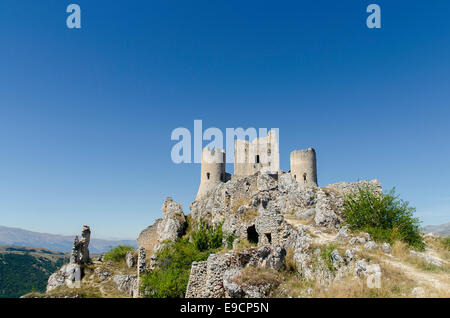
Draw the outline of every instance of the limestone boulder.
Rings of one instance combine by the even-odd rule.
[[[137,289],[137,275],[116,275],[112,277],[114,282],[117,285],[118,291],[129,296],[134,297],[134,295]]]
[[[51,275],[48,280],[46,291],[48,292],[53,290],[60,286],[75,287],[81,282],[82,275],[82,271],[80,265],[76,264],[67,264],[62,266],[59,270]]]
[[[392,249],[391,245],[390,244],[385,242],[385,243],[382,244],[381,249],[382,249],[384,253],[389,254],[391,253]]]
[[[126,254],[126,258],[125,256],[127,266],[130,268],[134,267],[136,262],[135,263],[134,252],[130,251],[129,250]]]
[[[373,250],[378,249],[378,244],[377,244],[373,241],[368,241],[368,242],[364,244],[364,248],[367,250]]]
[[[104,281],[110,277],[111,275],[111,273],[104,268],[102,267],[99,267],[95,268],[94,272],[97,277],[100,281],[100,282]]]

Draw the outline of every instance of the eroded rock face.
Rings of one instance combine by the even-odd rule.
[[[77,284],[81,282],[82,274],[80,265],[76,264],[67,264],[62,266],[59,270],[51,275],[48,280],[47,287],[46,291],[48,292],[53,290],[61,286],[76,287]]]
[[[135,265],[134,253],[132,251],[128,251],[126,254],[126,258],[125,256],[127,266],[130,268],[134,267]]]
[[[378,249],[378,245],[373,241],[368,241],[368,242],[364,244],[364,248],[368,250],[371,250]]]
[[[70,259],[70,263],[77,264],[87,264],[90,260],[88,246],[89,248],[90,238],[91,232],[89,226],[84,225],[82,229],[81,238],[79,241],[78,236],[75,236],[74,242]]]
[[[157,219],[154,224],[148,227],[141,232],[137,240],[139,246],[139,250],[143,249],[150,254],[150,263],[146,265],[150,270],[154,267],[156,260],[156,253],[160,251],[165,241],[174,241],[183,235],[187,226],[187,221],[182,209],[182,205],[176,202],[171,198],[169,197],[165,199],[162,209],[163,218]]]
[[[341,223],[341,219],[337,212],[341,210],[343,206],[344,200],[342,196],[337,195],[333,192],[326,192],[321,189],[317,191],[316,211],[314,219],[316,225],[328,227],[334,227]]]
[[[367,187],[381,193],[381,185],[377,180],[346,183],[340,183],[321,188],[313,186],[307,186],[300,184],[288,173],[280,172],[278,177],[260,172],[249,177],[233,179],[225,183],[220,183],[209,192],[192,203],[190,207],[194,219],[198,221],[202,219],[213,225],[225,222],[223,229],[226,234],[235,235],[239,237],[245,236],[244,227],[249,227],[257,215],[258,206],[263,203],[265,209],[278,212],[284,216],[296,216],[301,219],[313,219],[317,226],[333,228],[338,228],[342,222],[341,214],[344,203],[344,195],[353,191],[357,191],[359,187]]]
[[[138,282],[137,277],[136,275],[116,275],[112,278],[114,282],[118,287],[119,292],[126,294],[132,297],[134,297],[136,292],[138,288],[137,287]]]
[[[423,259],[427,264],[429,264],[440,267],[442,266],[442,262],[441,260],[426,253],[414,251],[413,249],[412,251],[411,249],[410,254]]]
[[[95,272],[95,274],[101,282],[105,280],[111,276],[111,274],[105,269],[101,267],[97,267],[94,272]]]
[[[163,217],[162,221],[158,225],[158,231],[157,229],[158,237],[158,241],[162,242],[167,240],[172,241],[176,240],[183,232],[186,226],[186,219],[184,214],[182,208],[181,204],[174,202],[171,197],[166,199],[162,208]]]
[[[176,202],[171,198],[169,197],[165,199],[162,209],[163,218],[159,219],[151,226],[142,231],[137,239],[139,247],[139,253],[148,252],[150,256],[150,261],[146,265],[147,269],[154,269],[157,261],[157,254],[162,248],[165,241],[174,241],[183,235],[187,227],[187,222],[186,217],[183,212],[181,204]],[[139,259],[138,261],[138,268],[139,266]]]

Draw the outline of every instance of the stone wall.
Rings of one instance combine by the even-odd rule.
[[[280,161],[278,143],[278,141],[275,130],[270,130],[266,137],[257,138],[250,142],[246,140],[235,140],[234,155],[235,155],[234,162],[234,175],[241,177],[250,176],[260,171],[272,174],[277,174],[280,169]]]
[[[207,274],[207,261],[201,262],[192,262],[188,285],[187,286],[186,298],[204,298],[205,285]]]
[[[165,199],[162,209],[163,218],[156,220],[154,224],[148,227],[141,232],[137,240],[139,247],[144,247],[150,256],[154,252],[158,251],[164,241],[174,241],[183,234],[187,224],[186,218],[183,212],[181,204],[176,202],[171,198],[169,197]]]
[[[158,243],[158,238],[157,229],[158,225],[162,220],[162,218],[156,220],[154,224],[148,227],[141,232],[137,239],[138,247],[144,247],[146,251],[151,252],[153,252],[154,248]]]
[[[234,296],[228,291],[224,285],[224,281],[229,271],[238,271],[247,266],[251,266],[267,268],[272,268],[276,270],[282,269],[284,265],[284,259],[287,251],[281,247],[275,247],[264,246],[257,248],[253,248],[242,251],[232,251],[222,254],[211,254],[205,262],[193,262],[186,293],[186,298],[220,298]]]

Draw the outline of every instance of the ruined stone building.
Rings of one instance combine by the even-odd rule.
[[[276,176],[281,172],[280,167],[280,157],[277,138],[275,130],[270,130],[266,137],[257,138],[251,142],[244,140],[235,140],[234,151],[234,174],[230,174],[226,172],[226,154],[225,150],[216,148],[212,150],[207,147],[203,149],[202,153],[201,172],[201,179],[199,188],[196,199],[198,199],[216,187],[219,183],[224,183],[233,178],[233,180],[253,175],[258,172],[261,172]],[[295,150],[290,155],[290,164],[291,168],[290,172],[294,179],[299,183],[311,186],[317,186],[317,178],[316,155],[314,148],[310,148],[306,150]]]
[[[234,175],[237,177],[243,177],[250,176],[259,171],[271,174],[278,174],[280,169],[279,152],[277,140],[277,137],[274,130],[271,130],[266,137],[257,138],[252,142],[245,140],[235,140],[234,155],[235,153],[234,168]]]

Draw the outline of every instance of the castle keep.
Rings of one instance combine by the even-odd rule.
[[[207,147],[203,149],[202,153],[201,172],[201,180],[196,199],[198,199],[217,186],[218,184],[226,182],[231,179],[237,179],[253,175],[258,172],[264,173],[276,176],[280,173],[280,158],[277,137],[275,131],[271,129],[266,137],[257,138],[251,142],[244,140],[235,140],[234,151],[234,174],[232,175],[226,172],[226,155],[225,150],[216,148],[212,150]],[[317,178],[316,155],[314,148],[310,148],[306,150],[295,150],[290,155],[290,164],[291,168],[290,172],[294,179],[299,183],[311,186],[317,186]]]

